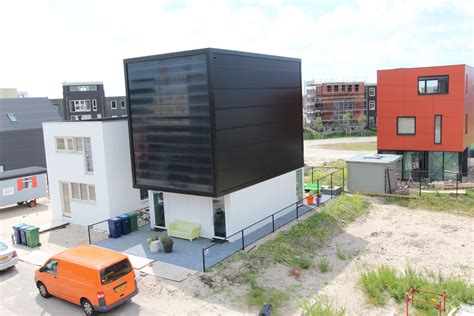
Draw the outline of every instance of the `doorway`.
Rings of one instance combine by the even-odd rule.
[[[70,217],[71,217],[70,198],[70,184],[65,182],[60,182],[61,186],[60,185],[61,191],[62,200],[63,212],[63,216]]]
[[[161,228],[162,229],[166,229],[164,204],[163,193],[164,192],[154,192],[153,195],[154,207],[155,223],[155,227]]]
[[[214,237],[220,239],[224,239],[227,237],[226,234],[225,208],[225,204],[224,197],[219,197],[221,198],[215,198],[211,201],[213,201],[213,211],[214,233]]]

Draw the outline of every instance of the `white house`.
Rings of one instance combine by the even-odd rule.
[[[70,122],[53,122],[43,123],[43,129],[50,196],[53,215],[53,220],[64,220],[83,226],[91,224],[131,211],[148,206],[147,192],[132,188],[132,175],[130,165],[130,155],[128,127],[125,118],[97,120]]]
[[[294,206],[275,215],[275,220],[289,212],[293,212],[296,207],[296,202],[304,199],[303,185],[304,181],[303,174],[303,169],[299,169],[217,198],[166,192],[149,191],[150,219],[151,228],[167,229],[168,225],[177,220],[190,221],[201,225],[200,237],[220,239],[224,239],[257,222],[269,216],[287,206],[294,204]],[[271,223],[270,218],[246,230],[245,235],[266,224]],[[234,238],[240,238],[240,234]]]

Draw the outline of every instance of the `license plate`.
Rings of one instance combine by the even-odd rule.
[[[0,261],[3,261],[8,260],[9,256],[3,256],[5,257],[0,257]]]
[[[126,287],[126,283],[125,283],[121,285],[120,285],[115,288],[114,287],[114,292],[118,292],[123,291]]]

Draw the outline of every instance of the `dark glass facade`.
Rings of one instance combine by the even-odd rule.
[[[218,197],[303,167],[302,99],[301,90],[301,61],[297,59],[214,49],[199,50],[130,59],[124,61],[127,84],[134,187],[159,191]]]
[[[209,101],[206,54],[160,59],[132,63],[127,66],[131,125],[132,129],[135,177],[137,186],[165,187],[169,189],[183,189],[201,191],[213,193],[213,175],[210,128]]]

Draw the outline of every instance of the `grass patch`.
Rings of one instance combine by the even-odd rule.
[[[361,279],[361,283],[368,296],[370,303],[377,305],[385,305],[390,297],[399,303],[404,302],[405,298],[405,293],[412,287],[419,289],[440,293],[446,290],[447,296],[446,306],[448,310],[454,307],[458,307],[460,303],[471,303],[474,299],[474,287],[469,285],[464,281],[459,278],[451,277],[445,277],[440,274],[436,274],[432,272],[419,272],[409,267],[407,267],[403,273],[398,273],[395,269],[385,266],[381,266],[375,270],[368,271],[362,274]],[[424,311],[435,312],[436,310],[433,306],[419,303],[415,303],[416,308]],[[435,296],[423,293],[415,293],[417,299],[432,301]],[[436,297],[435,301],[439,301],[439,297]]]
[[[384,198],[384,203],[389,204],[394,204],[412,209],[424,209],[472,216],[474,216],[474,190],[467,190],[465,195],[460,195],[456,196],[448,194],[437,194],[435,193],[431,194],[427,193],[422,195],[408,198],[406,197],[388,197]]]
[[[314,302],[304,301],[301,307],[305,316],[345,316],[346,312],[345,308],[340,308],[336,307],[333,303],[328,297],[324,296],[318,296]]]
[[[316,165],[313,169],[313,175],[311,175],[311,167],[308,167],[310,173],[306,174],[305,172],[305,183],[313,183],[317,184],[317,179],[320,179],[319,182],[320,185],[331,185],[331,177],[327,175],[332,172],[338,170],[336,168],[344,169],[345,180],[347,184],[347,166],[344,160],[339,160],[337,161],[331,162],[323,164],[324,167],[334,167],[334,169],[324,168],[318,168]],[[341,169],[340,171],[336,172],[332,175],[332,182],[333,186],[343,186],[343,173]]]
[[[329,144],[319,145],[319,147],[327,149],[336,150],[360,151],[368,151],[372,152],[377,150],[376,142],[361,142],[357,143],[347,143]]]
[[[344,252],[339,248],[336,249],[336,254],[338,258],[338,259],[343,260],[347,259],[346,258],[346,256]]]
[[[250,289],[247,294],[247,301],[248,305],[253,306],[257,306],[261,307],[265,304],[271,304],[274,310],[278,310],[278,308],[289,300],[289,294],[286,292],[278,290],[273,288],[269,288],[263,287],[257,284],[256,277],[256,273],[249,273],[243,277],[248,285],[249,283]]]
[[[330,265],[330,264],[328,260],[329,259],[324,258],[320,259],[318,266],[321,273],[325,273],[325,272],[329,271]]]
[[[370,206],[369,202],[359,195],[343,195],[329,203],[323,207],[321,212],[315,214],[295,225],[288,230],[278,232],[275,237],[259,247],[250,256],[265,258],[270,258],[275,262],[289,266],[299,266],[303,268],[300,260],[309,254],[314,253],[317,248],[337,231],[340,231],[343,226],[354,220],[366,212]]]

